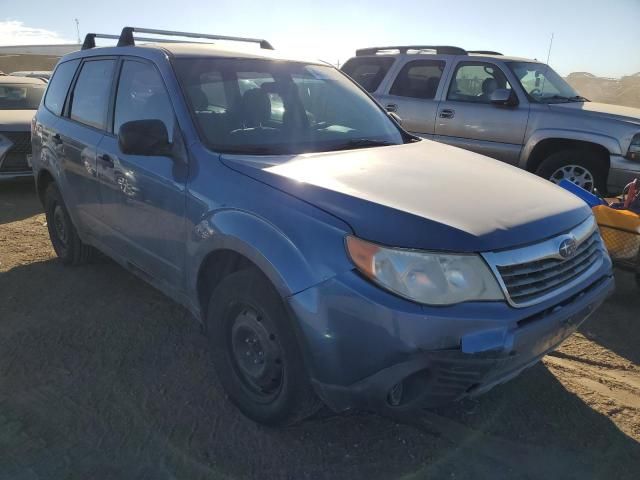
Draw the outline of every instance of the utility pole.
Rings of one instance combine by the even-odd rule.
[[[77,36],[77,40],[78,44],[82,43],[81,40],[79,28],[79,21],[76,17],[74,20],[76,25]]]
[[[553,44],[554,34],[552,31],[549,47],[548,52],[547,60],[546,62],[548,66],[549,62],[552,46]]]

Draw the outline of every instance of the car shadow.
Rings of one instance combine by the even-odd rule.
[[[16,181],[14,182],[6,182],[0,183],[0,224],[10,223],[28,218],[38,213],[42,212],[42,207],[36,194],[33,181]]]
[[[597,319],[588,319],[578,330],[589,339],[625,358],[636,365],[640,365],[640,350],[636,342],[629,341],[633,339],[640,339],[640,287],[636,284],[634,276],[630,271],[615,270],[616,289],[612,296],[601,306],[597,313]]]
[[[290,428],[274,429],[259,426],[244,417],[226,399],[212,370],[207,343],[198,323],[187,312],[112,262],[71,268],[52,259],[13,268],[0,274],[0,478],[139,478],[159,480],[174,478],[329,478],[334,479],[443,478],[633,478],[640,467],[640,445],[566,389],[542,364],[482,397],[441,409],[388,417],[364,413],[336,416],[322,415]]]

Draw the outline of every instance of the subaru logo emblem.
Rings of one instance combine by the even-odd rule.
[[[577,241],[573,238],[567,238],[560,243],[559,249],[559,253],[562,258],[567,259],[573,256],[577,249]]]

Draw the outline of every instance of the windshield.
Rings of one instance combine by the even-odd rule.
[[[350,80],[334,68],[320,65],[252,59],[176,59],[175,64],[177,73],[204,141],[215,151],[254,154],[293,154],[403,143],[403,135],[400,130],[375,103]]]
[[[41,99],[46,87],[46,84],[0,84],[0,110],[37,110]]]
[[[508,66],[514,74],[519,80],[521,85],[528,95],[530,99],[536,102],[543,103],[577,101],[585,101],[568,83],[549,66],[541,63],[533,62],[508,62]]]

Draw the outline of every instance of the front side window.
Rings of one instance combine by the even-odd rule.
[[[44,103],[49,110],[56,115],[60,115],[62,111],[67,94],[80,60],[72,60],[58,65],[48,86]]]
[[[508,66],[516,77],[531,100],[541,103],[576,101],[584,101],[570,85],[552,69],[547,65],[535,62],[508,62]]]
[[[115,65],[115,60],[109,59],[107,60],[98,60],[85,62],[82,66],[79,76],[75,85],[71,102],[70,114],[70,118],[84,124],[103,130],[105,129],[108,104],[112,82],[113,72]]]
[[[132,61],[127,60],[123,64],[118,85],[114,114],[114,132],[118,133],[121,125],[129,121],[154,119],[163,121],[169,134],[171,140],[174,128],[174,115],[170,100],[161,77],[154,66],[146,62]]]
[[[41,99],[46,87],[46,84],[18,84],[0,83],[0,110],[37,110]]]
[[[426,99],[433,99],[436,94],[445,65],[445,61],[423,60],[416,60],[406,64],[399,73],[389,93],[392,95],[415,98]]]
[[[359,58],[353,58],[349,60],[343,65],[342,70],[365,89],[369,92],[374,92],[379,86],[394,61],[393,57],[361,57]]]
[[[204,141],[214,150],[252,154],[279,154],[313,152],[403,143],[404,137],[399,129],[373,101],[346,77],[334,68],[321,65],[253,59],[193,59],[183,58],[174,60],[174,66]]]
[[[476,62],[473,63],[469,62],[459,64],[454,75],[454,79],[451,83],[447,98],[449,100],[470,102],[477,103],[490,103],[491,94],[498,89],[512,89],[504,74],[496,65],[488,63]]]

